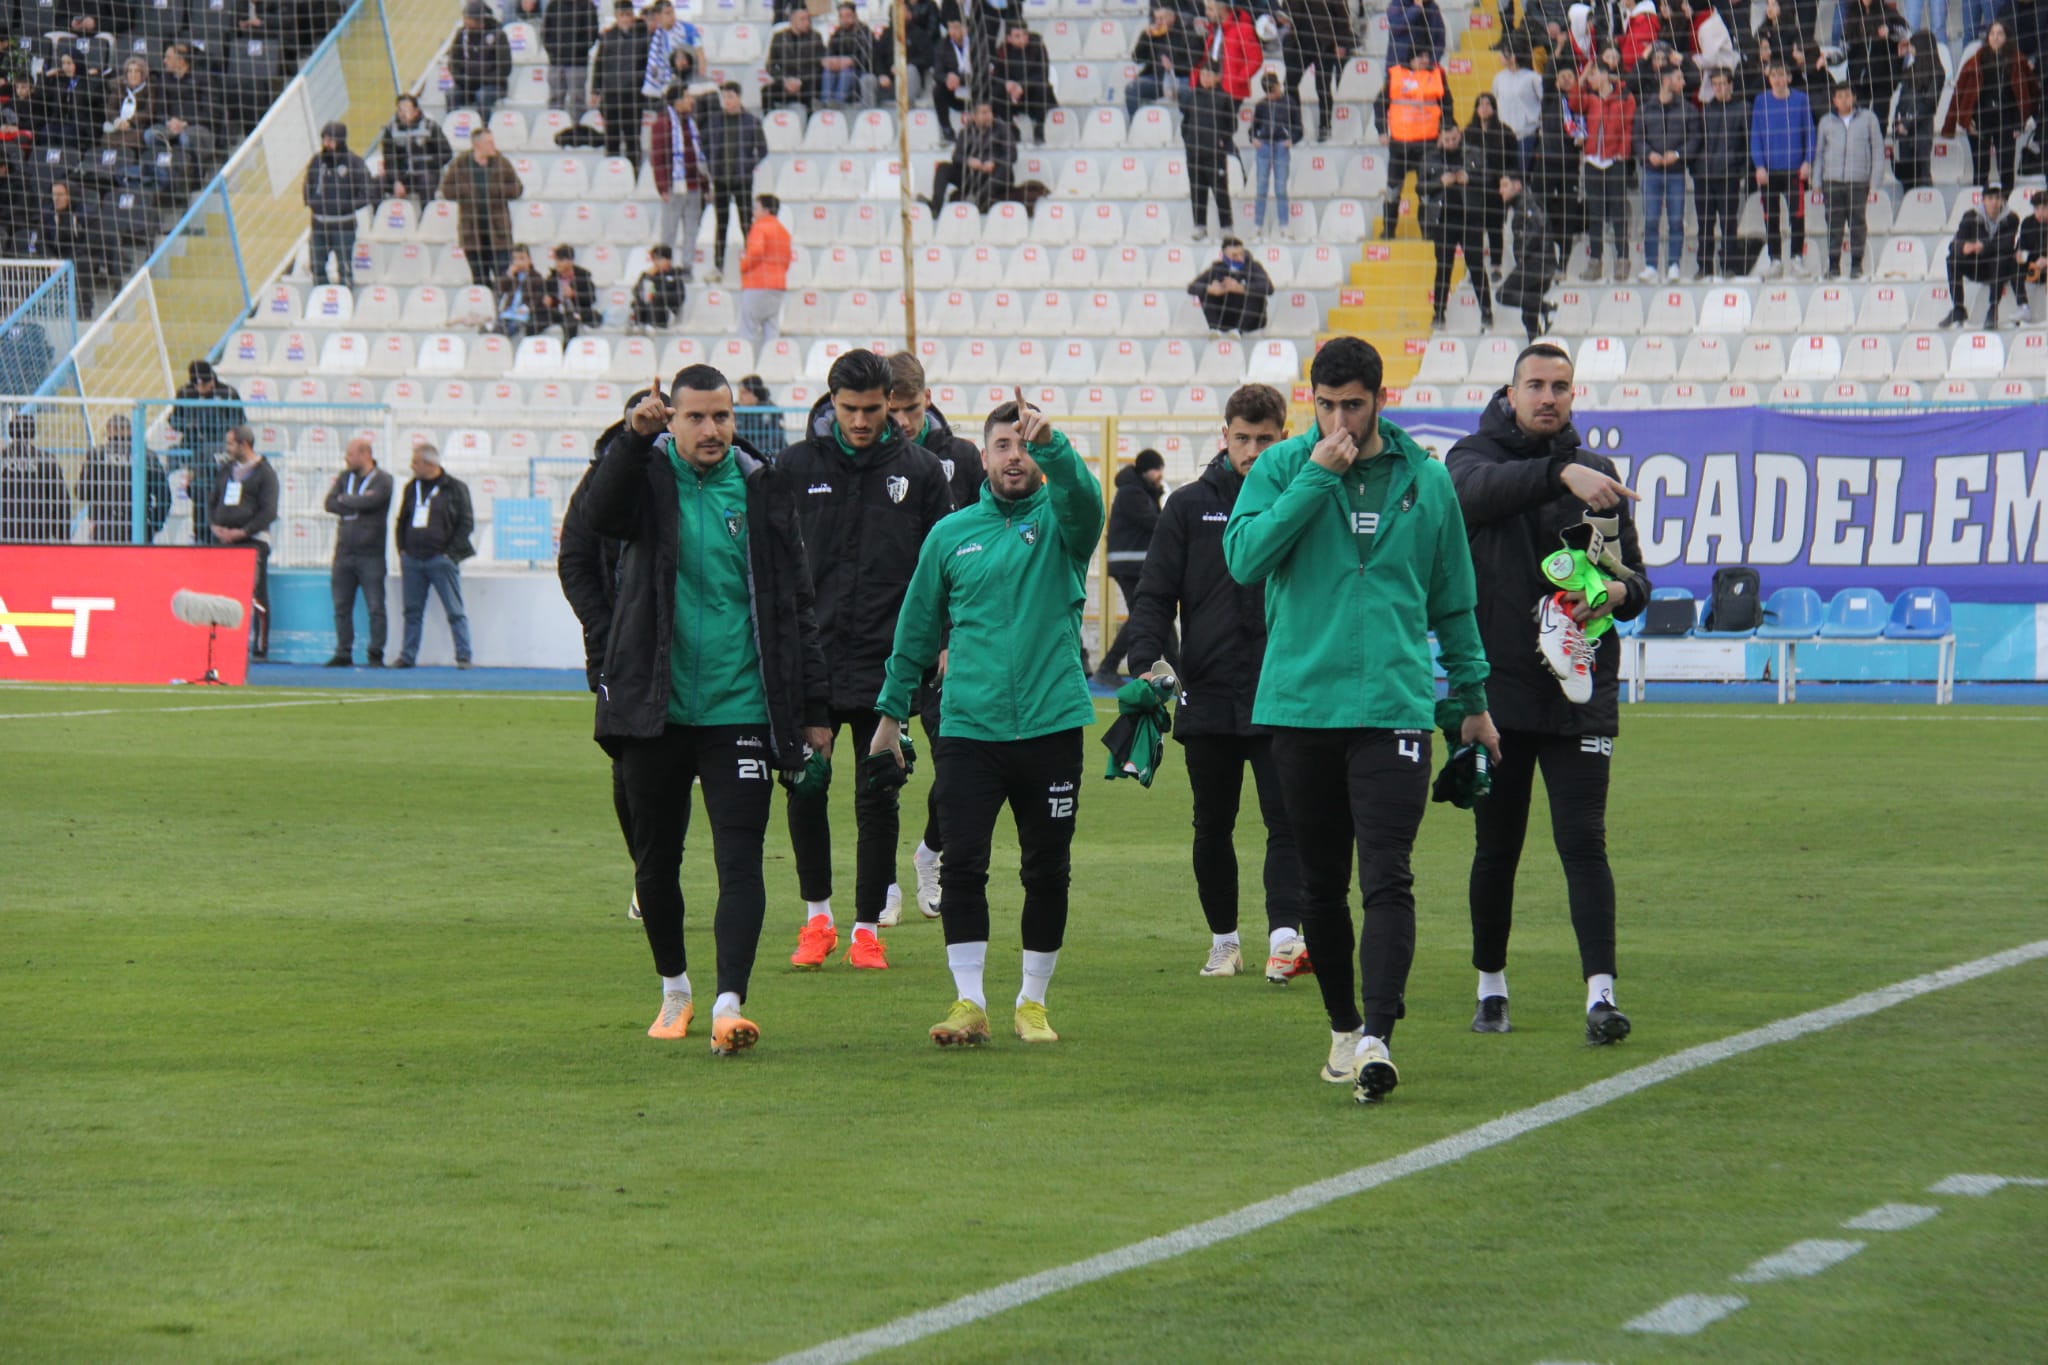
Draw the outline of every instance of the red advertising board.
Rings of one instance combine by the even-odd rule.
[[[172,612],[172,597],[181,590],[235,599],[242,609],[245,626],[219,630],[213,644],[213,664],[223,682],[240,685],[246,679],[248,630],[256,561],[254,547],[116,547],[72,545],[0,545],[0,678],[45,681],[156,684],[203,678],[207,668],[208,628],[183,623]]]

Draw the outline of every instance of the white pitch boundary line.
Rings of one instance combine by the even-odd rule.
[[[1032,1274],[781,1358],[774,1365],[841,1365],[966,1326],[1056,1294],[1220,1244],[1408,1176],[1450,1164],[1555,1123],[1580,1116],[1652,1086],[1765,1047],[1805,1037],[1924,996],[2048,956],[2048,938],[1877,989],[1828,1006],[1709,1043],[1689,1048],[1386,1160],[1331,1177],[1211,1219],[1079,1261]]]
[[[217,703],[170,707],[107,708],[52,712],[0,713],[0,721],[69,718],[109,715],[139,715],[289,708],[296,707],[348,705],[381,702],[428,700],[434,695],[429,693],[410,694],[395,693],[352,697],[331,697],[273,702]]]

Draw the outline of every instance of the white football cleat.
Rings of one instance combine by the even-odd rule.
[[[627,916],[630,920],[637,921],[642,920],[642,914],[637,895],[637,888],[631,898],[627,912]]]
[[[1559,681],[1565,696],[1576,705],[1590,701],[1593,689],[1592,667],[1595,647],[1585,637],[1584,629],[1561,604],[1561,593],[1542,598],[1535,611],[1538,633],[1538,650],[1546,666]]]
[[[914,855],[913,861],[917,880],[917,901],[920,912],[926,919],[939,919],[940,887],[940,874],[944,854],[933,852],[928,862],[920,855]]]
[[[895,927],[900,919],[902,904],[902,891],[899,884],[891,883],[888,889],[884,907],[879,916],[878,923],[880,927]]]

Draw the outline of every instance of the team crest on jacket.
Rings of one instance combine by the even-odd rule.
[[[724,514],[724,522],[730,536],[735,539],[739,537],[744,523],[743,514],[737,510],[727,510]]]
[[[1038,538],[1038,529],[1035,522],[1023,522],[1018,524],[1016,529],[1027,545],[1035,545]]]
[[[948,458],[941,458],[940,462],[944,475],[949,482],[953,479],[956,467],[954,459]]]
[[[909,482],[906,476],[888,476],[885,481],[886,490],[892,503],[900,504],[907,495],[909,488]]]

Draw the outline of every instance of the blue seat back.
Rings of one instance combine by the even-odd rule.
[[[1829,604],[1826,619],[1820,631],[1822,637],[1849,638],[1879,638],[1887,621],[1887,605],[1881,592],[1867,588],[1848,588],[1837,592]]]
[[[1930,587],[1911,588],[1901,594],[1892,607],[1889,620],[1883,633],[1888,638],[1911,639],[1938,639],[1952,633],[1952,616],[1950,600],[1942,589]]]
[[[1816,590],[1806,587],[1789,587],[1776,590],[1766,601],[1764,609],[1764,623],[1757,633],[1763,638],[1797,639],[1811,638],[1820,630],[1824,617],[1824,603]]]

